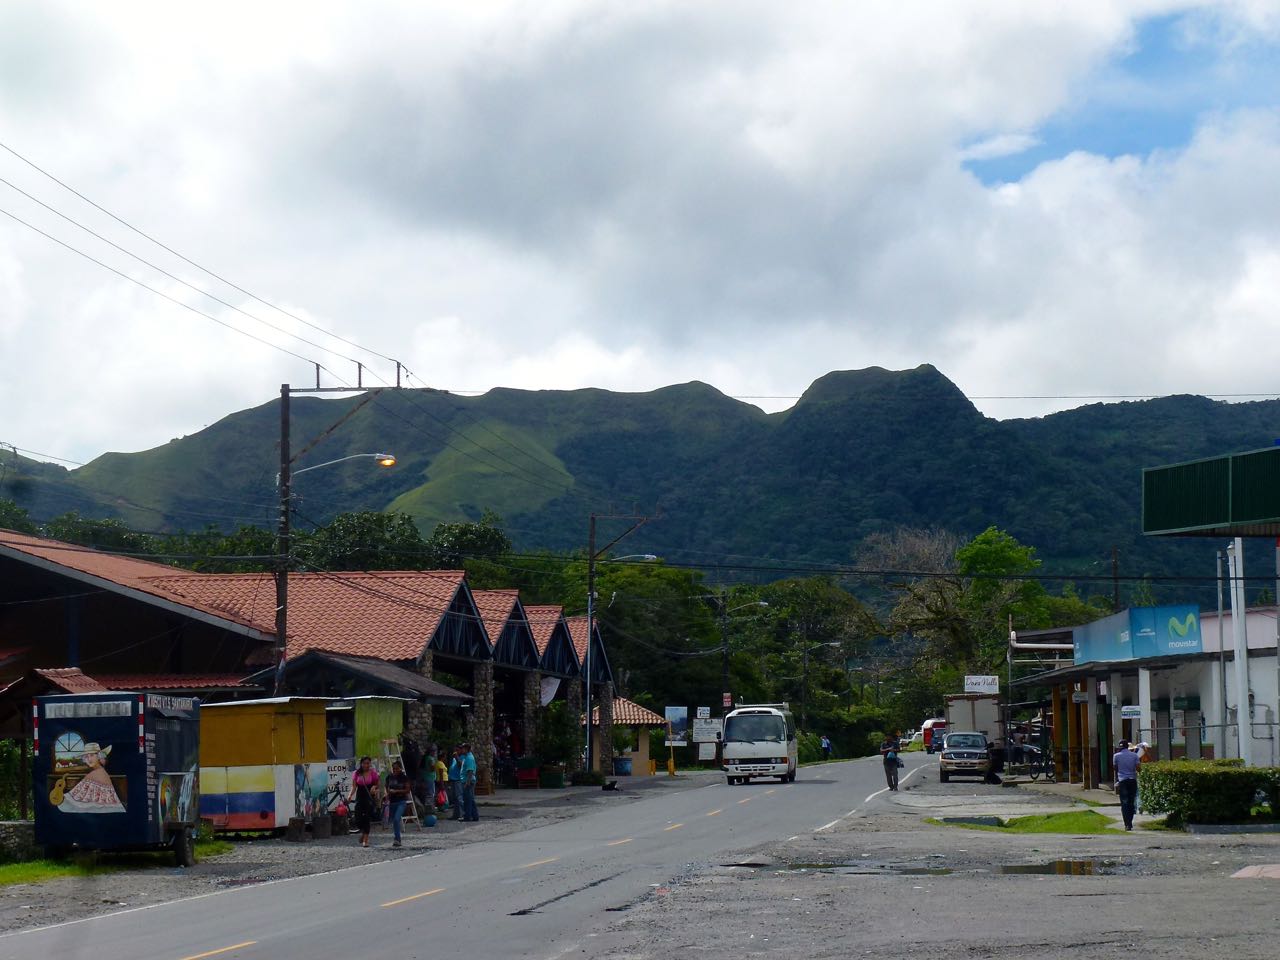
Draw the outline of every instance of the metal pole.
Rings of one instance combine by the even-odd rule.
[[[1228,746],[1228,717],[1226,667],[1224,637],[1224,597],[1223,568],[1224,552],[1219,550],[1216,557],[1217,575],[1217,602],[1221,708],[1220,712],[1221,732],[1221,756],[1226,758]]]
[[[1276,709],[1273,715],[1272,740],[1273,753],[1272,764],[1280,762],[1280,537],[1277,537],[1275,543],[1276,583],[1275,603],[1276,617],[1276,654],[1277,686]]]
[[[593,512],[589,518],[588,575],[587,618],[588,622],[587,643],[585,661],[586,747],[586,769],[588,773],[593,769],[591,688],[592,684],[591,669],[591,653],[594,629],[595,566],[596,556],[595,544],[596,516]]]
[[[722,661],[722,708],[727,712],[731,692],[729,670],[729,651],[727,641],[727,595],[722,588],[720,599],[720,626]],[[1277,553],[1280,559],[1280,548]]]
[[[282,696],[284,668],[287,648],[288,604],[288,579],[290,544],[290,497],[291,493],[290,414],[290,386],[282,383],[280,401],[280,467],[278,480],[279,514],[277,531],[275,584],[276,594],[275,628],[276,632],[276,668],[274,686],[274,695]]]

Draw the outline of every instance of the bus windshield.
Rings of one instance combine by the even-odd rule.
[[[737,742],[760,741],[783,742],[785,738],[785,721],[781,716],[766,714],[750,714],[730,717],[726,719],[724,734],[723,738],[725,742]]]

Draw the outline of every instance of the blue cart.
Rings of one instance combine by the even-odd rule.
[[[34,765],[33,780],[36,841],[54,856],[72,850],[126,850],[171,848],[179,865],[194,864],[194,836],[199,810],[199,700],[189,697],[113,692],[39,697],[33,701]]]

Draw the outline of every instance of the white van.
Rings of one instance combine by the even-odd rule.
[[[782,782],[794,781],[798,764],[797,735],[795,721],[786,703],[776,704],[740,704],[726,715],[722,734],[723,766],[729,785],[748,782],[753,777],[776,776]]]

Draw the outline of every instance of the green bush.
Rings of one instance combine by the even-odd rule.
[[[806,733],[799,733],[797,737],[798,763],[809,763],[818,761],[824,758],[821,746],[821,738],[818,734]]]
[[[1142,764],[1139,770],[1139,787],[1142,810],[1147,813],[1166,814],[1171,825],[1186,823],[1225,823],[1249,820],[1258,790],[1265,790],[1276,810],[1277,789],[1280,785],[1280,768],[1248,768],[1225,761],[1198,761],[1176,760]]]

